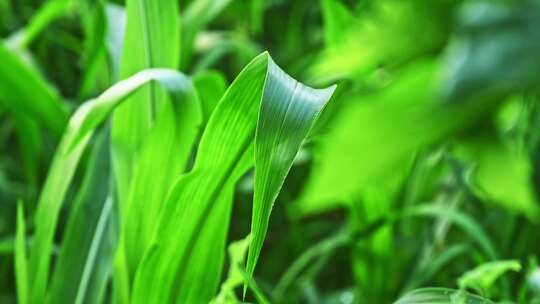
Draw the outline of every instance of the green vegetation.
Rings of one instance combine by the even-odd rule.
[[[540,303],[540,94],[540,0],[294,0],[2,0],[0,8],[0,303],[141,303],[408,303]]]

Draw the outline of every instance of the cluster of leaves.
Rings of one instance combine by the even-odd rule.
[[[498,301],[540,303],[540,271],[536,262],[540,240],[540,108],[537,91],[540,81],[540,1],[424,0],[322,0],[318,1],[148,0],[50,0],[40,3],[28,0],[0,1],[0,235],[0,303],[237,303],[243,300],[262,303],[487,303]]]

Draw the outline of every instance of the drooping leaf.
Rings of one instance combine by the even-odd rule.
[[[48,282],[48,275],[50,263],[52,244],[59,213],[67,190],[70,184],[81,155],[93,134],[94,130],[106,119],[113,109],[142,86],[153,80],[157,81],[168,91],[173,102],[175,113],[178,113],[186,134],[197,134],[200,117],[200,108],[191,83],[186,77],[177,72],[164,69],[155,69],[142,72],[118,83],[93,100],[82,105],[71,118],[69,125],[59,145],[40,196],[35,219],[36,230],[30,258],[29,269],[33,274],[31,285],[31,302],[42,302]]]
[[[4,103],[7,109],[14,112],[23,113],[36,121],[41,123],[57,135],[60,135],[66,125],[68,114],[55,91],[53,91],[46,81],[35,69],[28,66],[22,59],[9,49],[2,43],[0,43],[0,77],[0,101]]]
[[[129,0],[126,4],[127,21],[122,52],[120,71],[120,78],[123,79],[130,76],[139,71],[150,68],[168,68],[177,69],[179,60],[179,21],[177,1]],[[129,98],[128,101],[115,110],[112,127],[113,162],[121,215],[123,217],[124,204],[128,196],[132,175],[134,160],[148,131],[152,125],[156,115],[167,102],[166,94],[161,87],[151,84]]]
[[[212,298],[207,288],[215,294],[221,269],[217,263],[208,264],[204,273],[205,279],[191,280],[198,272],[201,257],[208,256],[207,248],[215,248],[213,244],[222,244],[220,250],[224,251],[224,239],[227,233],[215,233],[223,229],[223,223],[230,221],[227,212],[232,204],[230,194],[239,177],[255,163],[256,175],[252,233],[253,237],[248,260],[248,275],[252,274],[266,231],[271,208],[295,155],[318,113],[330,97],[334,89],[316,90],[303,86],[279,69],[267,53],[263,53],[248,64],[225,93],[212,115],[202,136],[193,170],[180,178],[172,190],[162,210],[154,245],[146,254],[136,275],[132,299],[138,303],[161,303],[165,302],[186,303],[209,302]],[[202,283],[210,281],[216,284],[211,286]],[[221,221],[211,220],[219,217]]]
[[[23,49],[28,47],[41,33],[49,24],[62,15],[69,9],[72,2],[71,0],[53,0],[51,1],[46,1],[32,17],[28,24],[19,31],[13,34],[8,40],[11,46],[16,49]]]

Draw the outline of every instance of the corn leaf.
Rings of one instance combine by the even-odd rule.
[[[139,73],[118,83],[106,91],[97,98],[86,103],[79,108],[71,118],[69,126],[60,143],[52,163],[40,197],[36,214],[36,226],[35,239],[30,257],[30,271],[34,274],[31,286],[32,294],[32,302],[43,302],[48,280],[48,275],[53,238],[59,214],[65,195],[83,151],[87,145],[95,129],[104,121],[114,108],[148,82],[155,80],[165,87],[170,94],[175,110],[183,124],[184,132],[196,134],[198,128],[200,113],[199,104],[190,81],[180,73],[163,69],[154,69]]]
[[[111,173],[107,130],[103,130],[97,137],[83,182],[69,218],[60,253],[57,260],[51,283],[50,291],[47,296],[47,303],[101,303],[107,280],[111,267],[113,254],[115,247],[115,220],[111,211],[113,206],[112,200],[109,196],[110,173]]]
[[[227,87],[226,79],[222,74],[216,71],[206,71],[195,75],[193,78],[193,82],[195,87],[196,88],[200,98],[205,122],[210,118],[211,114],[215,108],[221,97],[224,93]]]
[[[178,68],[179,52],[179,23],[177,1],[129,0],[126,4],[127,21],[121,60],[120,73],[120,79],[128,77],[141,70],[149,68]],[[119,201],[122,207],[128,196],[134,159],[153,122],[156,114],[167,101],[165,92],[160,88],[152,84],[134,95],[114,112],[112,131],[113,157]]]
[[[181,173],[185,172],[186,168],[198,130],[184,127],[183,123],[190,122],[178,120],[170,105],[165,105],[159,114],[153,126],[149,131],[147,137],[142,143],[134,168],[129,193],[126,204],[121,212],[125,212],[123,232],[126,259],[130,277],[134,272],[144,252],[150,245],[162,205],[171,186]],[[195,123],[199,124],[202,117],[197,114]]]
[[[172,190],[163,208],[155,236],[155,244],[147,251],[135,278],[133,297],[134,303],[203,303],[211,300],[217,289],[217,279],[221,273],[220,263],[210,261],[216,257],[205,258],[211,253],[224,251],[226,225],[229,221],[232,189],[240,176],[255,163],[255,192],[252,225],[252,239],[248,264],[248,276],[253,272],[265,235],[272,205],[290,168],[293,159],[316,117],[332,94],[334,87],[322,90],[315,90],[304,86],[288,76],[275,64],[267,53],[263,53],[246,66],[226,92],[213,113],[203,134],[192,171],[182,176]],[[206,266],[204,273],[200,272],[201,263]],[[208,247],[218,251],[208,251]],[[224,259],[221,252],[219,259]]]
[[[39,122],[52,131],[57,135],[61,134],[67,122],[68,115],[66,110],[60,100],[59,96],[50,88],[45,79],[32,68],[27,65],[22,59],[9,49],[2,43],[0,43],[0,85],[0,101],[4,103],[7,109],[14,112],[24,113],[33,119]]]
[[[30,303],[28,302],[29,288],[29,283],[27,263],[26,248],[26,231],[23,204],[19,201],[17,209],[17,227],[15,245],[15,271],[18,303],[25,304]]]
[[[27,25],[19,31],[14,33],[8,40],[16,50],[19,48],[23,49],[28,47],[41,33],[46,27],[56,19],[64,14],[69,9],[72,2],[71,0],[54,0],[45,2],[33,16]]]

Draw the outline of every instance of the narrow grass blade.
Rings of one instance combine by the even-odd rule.
[[[405,288],[406,291],[411,290],[418,288],[430,280],[431,278],[454,260],[461,256],[469,253],[470,246],[465,244],[460,243],[458,244],[452,245],[444,248],[439,254],[435,256],[425,265],[424,265],[412,274]]]
[[[165,105],[158,115],[146,138],[142,143],[133,171],[129,194],[125,206],[122,210],[124,222],[122,231],[125,248],[125,253],[130,276],[134,274],[137,266],[145,251],[150,245],[157,225],[159,212],[173,183],[185,170],[192,151],[191,149],[198,134],[198,129],[188,127],[190,123],[190,117],[179,115],[172,110],[170,105]],[[199,124],[200,116],[196,116],[197,121],[193,123]]]
[[[78,4],[78,9],[81,13],[83,29],[85,34],[84,47],[81,57],[83,62],[84,72],[78,92],[78,98],[86,98],[93,93],[109,86],[113,75],[112,69],[112,64],[108,64],[106,41],[108,31],[113,31],[116,29],[111,29],[107,22],[105,6],[101,1],[89,2],[91,1],[80,1]]]
[[[334,87],[322,90],[314,90],[296,82],[275,65],[267,53],[263,53],[246,66],[227,91],[212,114],[201,140],[193,170],[180,178],[172,190],[162,210],[153,250],[147,252],[136,275],[133,293],[134,303],[162,303],[166,302],[185,303],[188,295],[191,303],[207,302],[211,300],[203,290],[214,287],[200,283],[220,275],[221,269],[208,266],[205,273],[209,278],[202,281],[192,280],[191,275],[199,266],[192,262],[203,263],[209,261],[196,258],[205,254],[202,250],[208,247],[214,248],[213,242],[224,244],[221,233],[210,237],[205,234],[223,229],[230,216],[221,214],[221,221],[209,221],[216,209],[221,209],[222,199],[235,184],[240,176],[255,163],[257,175],[253,234],[257,238],[251,249],[250,269],[253,270],[265,233],[271,206],[291,165],[292,160],[318,113],[331,96]],[[230,206],[233,200],[227,199],[226,203]]]
[[[448,220],[459,227],[471,237],[479,246],[484,252],[489,259],[493,260],[497,259],[497,252],[493,244],[483,228],[479,225],[475,219],[464,213],[457,210],[450,210],[442,206],[432,205],[417,205],[403,210],[403,211],[397,213],[397,215],[394,219],[410,217],[435,217]]]
[[[46,1],[32,17],[28,25],[8,38],[15,48],[27,48],[39,35],[45,28],[57,18],[65,13],[69,9],[72,2],[71,0],[54,0],[50,1]]]
[[[29,299],[28,300],[29,290],[30,292],[29,284],[27,263],[26,248],[26,231],[24,214],[23,205],[19,200],[17,208],[17,227],[15,245],[15,271],[18,303],[23,304],[27,304]]]
[[[94,131],[109,115],[119,104],[141,87],[153,80],[159,82],[169,93],[175,110],[184,120],[183,126],[187,132],[196,133],[200,122],[200,107],[192,86],[189,80],[182,74],[174,71],[163,69],[154,69],[141,72],[129,78],[118,83],[106,91],[97,98],[82,105],[75,113],[70,120],[69,126],[60,143],[54,158],[42,191],[36,213],[36,226],[35,239],[30,258],[30,270],[33,274],[32,287],[32,302],[43,302],[48,280],[51,248],[59,214],[66,193],[82,153],[89,141]]]
[[[43,160],[44,151],[44,147],[41,136],[39,123],[22,113],[15,111],[11,113],[14,122],[17,139],[22,158],[22,163],[27,181],[28,192],[34,195],[38,189],[38,181],[40,165]]]
[[[116,241],[115,228],[115,220],[112,213],[112,200],[109,196],[109,190],[111,168],[110,164],[108,130],[104,129],[97,137],[83,182],[70,215],[51,282],[51,286],[47,296],[47,303],[101,303],[106,282],[110,273]]]

